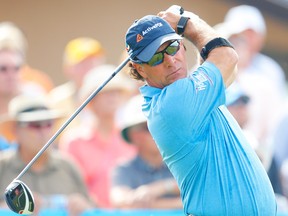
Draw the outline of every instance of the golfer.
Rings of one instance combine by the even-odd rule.
[[[196,15],[186,18],[168,11],[161,11],[158,16],[148,15],[134,22],[129,28],[126,34],[126,48],[130,58],[130,75],[136,79],[145,81],[145,85],[139,89],[144,98],[143,111],[147,118],[149,129],[160,150],[162,157],[174,176],[180,189],[186,215],[223,216],[228,215],[235,216],[254,215],[269,216],[276,215],[276,203],[274,193],[266,173],[259,159],[245,138],[240,128],[225,106],[225,90],[233,81],[237,71],[237,55],[230,43],[221,37],[207,24]],[[188,75],[185,47],[181,35],[197,47],[204,62],[193,73]]]

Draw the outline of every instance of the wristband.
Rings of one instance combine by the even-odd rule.
[[[183,35],[185,30],[185,28],[187,24],[187,23],[190,18],[188,17],[181,16],[179,21],[177,25],[177,32],[179,35]]]
[[[209,53],[214,49],[218,47],[230,47],[234,49],[234,48],[231,43],[227,40],[223,38],[219,37],[214,39],[213,39],[206,44],[202,49],[200,53],[201,56],[204,61],[208,58]]]

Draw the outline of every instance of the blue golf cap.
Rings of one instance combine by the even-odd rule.
[[[157,16],[153,15],[147,15],[140,19],[135,21],[128,30],[126,34],[126,49],[132,61],[138,59],[143,62],[148,62],[152,57],[160,46],[167,41],[171,40],[182,39],[182,37],[175,32],[168,22],[161,18]]]

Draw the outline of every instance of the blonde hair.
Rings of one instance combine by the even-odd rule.
[[[20,28],[15,25],[14,23],[10,22],[6,21],[8,22],[1,22],[0,25],[0,50],[12,50],[19,51],[25,58],[28,45],[26,38]]]

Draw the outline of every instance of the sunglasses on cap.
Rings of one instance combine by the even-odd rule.
[[[32,129],[38,129],[47,128],[51,128],[53,124],[53,121],[51,120],[48,120],[46,121],[29,122],[20,122],[17,124],[21,127],[26,127]]]
[[[165,47],[162,51],[156,52],[148,62],[141,62],[138,60],[134,61],[137,63],[144,63],[149,65],[150,66],[156,66],[162,63],[163,63],[164,59],[164,53],[169,54],[167,55],[173,56],[179,51],[180,47],[180,41],[178,40],[174,40]]]

